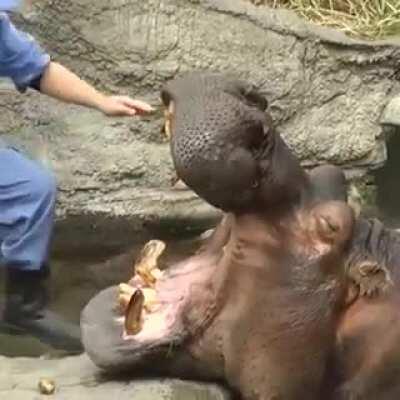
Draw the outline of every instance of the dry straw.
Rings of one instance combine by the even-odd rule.
[[[257,5],[267,5],[274,8],[284,7],[292,9],[305,18],[319,24],[339,29],[352,36],[368,39],[378,39],[398,34],[400,34],[400,0],[249,0]]]

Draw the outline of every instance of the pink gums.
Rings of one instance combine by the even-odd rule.
[[[192,286],[205,284],[210,279],[212,279],[212,274],[216,265],[214,258],[203,255],[197,255],[179,264],[171,270],[164,271],[162,277],[157,280],[155,287],[157,303],[153,307],[152,312],[143,311],[143,326],[141,331],[134,335],[127,335],[124,329],[122,336],[123,340],[133,340],[139,342],[149,342],[159,340],[171,334],[175,326],[181,323],[183,311],[184,307],[192,292]],[[145,287],[141,278],[137,275],[128,283],[136,289]],[[117,319],[123,324],[125,317]]]

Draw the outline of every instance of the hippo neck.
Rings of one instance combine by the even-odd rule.
[[[315,263],[329,262],[327,257],[325,261],[323,257],[315,259],[307,252],[303,252],[303,245],[299,246],[299,239],[306,235],[304,224],[298,214],[297,207],[287,210],[285,214],[246,214],[233,217],[231,234],[228,241],[224,247],[225,251],[220,263],[220,268],[216,271],[215,280],[221,289],[226,282],[241,276],[242,272],[246,275],[250,272],[261,279],[266,279],[266,286],[270,285],[274,286],[278,282],[284,286],[290,286],[294,291],[299,290],[313,291],[330,279],[325,269],[321,267],[306,267]],[[340,280],[343,276],[336,272],[332,275],[332,279]],[[228,271],[232,266],[236,269],[235,273]]]
[[[259,215],[244,215],[239,217],[235,216],[230,238],[224,249],[224,254],[216,269],[213,277],[217,306],[215,310],[214,319],[222,312],[229,313],[237,307],[248,310],[269,304],[273,308],[277,308],[297,304],[291,308],[294,318],[306,318],[314,324],[325,318],[333,322],[337,317],[336,313],[344,301],[345,295],[344,270],[342,274],[325,274],[319,264],[330,260],[313,259],[306,253],[297,253],[295,249],[297,240],[291,232],[302,228],[297,223],[295,216],[287,215],[286,219],[278,221],[271,218],[260,221]]]
[[[289,205],[285,204],[280,207],[275,207],[272,209],[267,209],[262,212],[247,213],[239,214],[233,216],[233,230],[237,233],[242,232],[241,236],[254,235],[260,234],[264,235],[267,231],[269,236],[275,237],[275,240],[281,240],[283,234],[284,236],[283,230],[288,232],[291,230],[286,228],[296,219],[296,213],[297,207],[294,205]]]
[[[192,306],[186,316],[194,342],[212,326],[219,326],[217,321],[234,322],[240,317],[232,317],[241,310],[241,317],[246,321],[251,309],[257,309],[266,305],[278,309],[292,304],[291,316],[300,321],[306,319],[317,328],[322,319],[332,322],[336,320],[336,312],[344,297],[345,291],[340,276],[327,277],[319,272],[318,264],[321,260],[314,260],[306,254],[297,254],[293,251],[293,241],[296,242],[296,231],[301,229],[295,209],[285,215],[271,215],[249,214],[231,216],[230,223],[231,228],[229,237],[218,256],[218,260],[211,277],[192,298],[201,297],[202,301],[194,307]],[[214,334],[211,328],[210,336]]]

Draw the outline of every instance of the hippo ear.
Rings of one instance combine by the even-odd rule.
[[[350,279],[359,289],[359,294],[362,296],[370,297],[379,295],[385,293],[393,284],[390,274],[387,268],[380,264],[374,261],[370,261],[366,260],[350,266],[348,269],[348,275]]]

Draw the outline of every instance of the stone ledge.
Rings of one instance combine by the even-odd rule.
[[[397,127],[400,127],[400,97],[395,97],[387,104],[383,112],[381,119],[381,123],[384,125],[389,125]]]
[[[227,390],[216,384],[201,383],[174,379],[151,379],[119,380],[107,381],[99,375],[99,371],[85,355],[52,360],[29,358],[14,358],[0,357],[1,368],[0,373],[0,397],[12,400],[39,400],[43,399],[66,400],[80,400],[85,399],[108,400],[114,399],[125,400],[230,400],[231,396]],[[57,387],[55,393],[49,396],[40,395],[38,388],[38,383],[41,378],[53,379]]]

